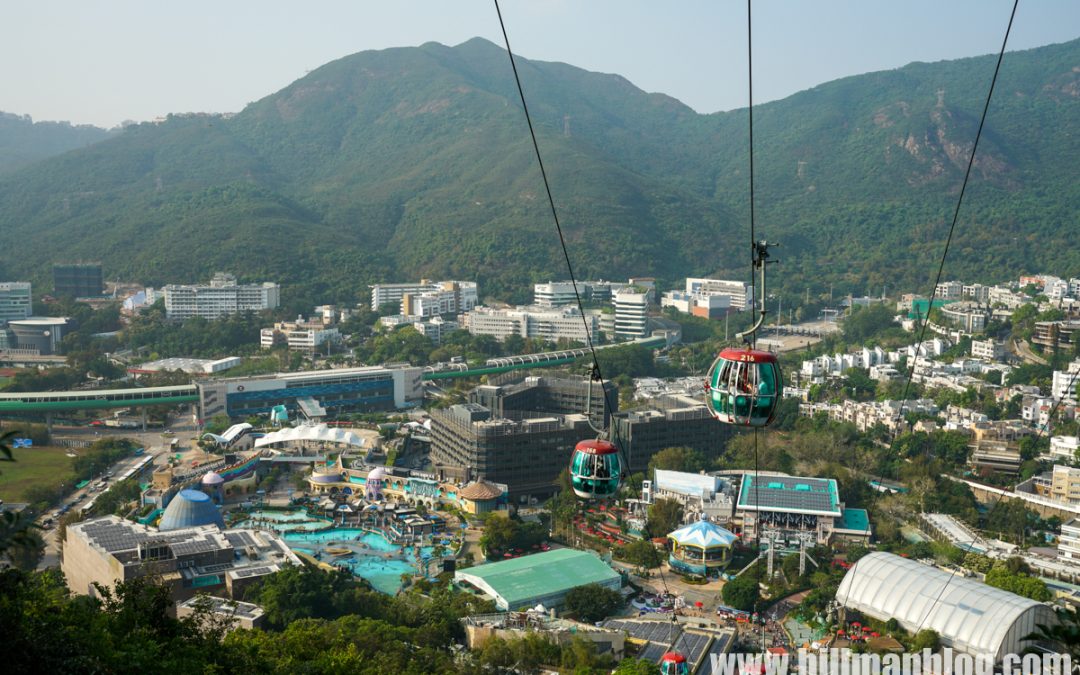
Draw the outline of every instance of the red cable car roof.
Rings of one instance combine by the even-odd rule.
[[[675,652],[668,652],[663,655],[660,662],[679,663],[684,663],[687,661],[686,657],[679,653]]]
[[[596,455],[604,455],[617,453],[617,449],[615,445],[609,441],[597,439],[581,440],[575,445],[575,452],[581,452],[585,454]]]
[[[733,348],[729,347],[722,350],[719,357],[727,361],[761,363],[777,363],[778,361],[774,354],[766,351],[750,349],[751,348]]]

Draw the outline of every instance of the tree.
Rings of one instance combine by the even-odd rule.
[[[696,473],[706,468],[706,459],[701,453],[691,448],[683,447],[670,447],[662,450],[653,455],[648,464],[647,476],[653,477],[656,469]]]
[[[736,609],[752,612],[759,599],[759,586],[753,570],[748,570],[724,584],[722,591],[722,597],[725,604]]]
[[[638,658],[624,658],[613,672],[613,675],[661,675],[661,671],[659,665],[651,661]]]
[[[626,560],[640,569],[643,570],[659,567],[663,560],[661,553],[651,541],[645,540],[635,540],[626,546],[623,550],[623,554]]]
[[[683,507],[681,503],[671,499],[661,498],[656,500],[648,509],[647,526],[649,533],[654,537],[662,537],[677,529],[682,522],[683,512]]]
[[[575,587],[566,595],[565,604],[567,611],[576,614],[581,621],[592,623],[607,617],[616,612],[623,605],[623,595],[617,591],[607,588],[596,583]]]
[[[1080,661],[1080,609],[1073,607],[1053,607],[1057,620],[1052,624],[1037,624],[1037,630],[1025,636],[1022,640],[1030,640],[1054,643],[1068,653],[1075,668]],[[1030,647],[1024,651],[1038,651]]]
[[[912,638],[911,647],[912,652],[918,653],[925,649],[936,651],[940,645],[940,637],[938,633],[931,629],[922,629]]]

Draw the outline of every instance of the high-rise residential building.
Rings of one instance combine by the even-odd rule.
[[[753,304],[753,292],[749,285],[740,281],[699,278],[686,278],[685,293],[692,295],[724,295],[729,296],[731,309],[738,311],[745,311],[748,306]]]
[[[468,311],[478,303],[478,288],[475,281],[440,281],[434,282],[426,279],[416,283],[377,284],[371,286],[371,309],[377,311],[383,306],[391,303],[402,305],[402,314],[410,316],[418,314],[405,311],[406,296],[410,296],[408,308],[430,312],[422,316]]]
[[[23,319],[30,317],[32,313],[31,284],[27,282],[2,282],[0,286],[0,327],[4,326],[8,321]]]
[[[498,309],[483,307],[476,307],[462,317],[472,335],[491,335],[501,340],[511,335],[517,335],[527,338],[539,338],[553,342],[563,338],[584,343],[590,338],[595,338],[600,324],[599,316],[592,314],[586,314],[584,321],[578,308],[573,306],[555,307],[551,308],[535,306],[510,309]]]
[[[238,284],[234,276],[223,273],[218,273],[213,276],[209,285],[166,285],[164,291],[166,314],[168,318],[183,319],[194,317],[200,317],[211,320],[246,311],[258,311],[276,308],[280,301],[280,285],[271,282],[244,285]]]
[[[55,295],[75,298],[90,297],[98,297],[102,295],[104,289],[102,268],[101,262],[79,262],[75,263],[56,263],[53,267],[53,291]]]
[[[637,292],[630,289],[621,289],[613,296],[613,303],[615,311],[615,333],[617,337],[631,339],[646,337],[648,333],[648,320],[647,316],[649,301],[649,292]]]

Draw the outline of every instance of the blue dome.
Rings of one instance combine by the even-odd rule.
[[[165,510],[159,524],[159,530],[164,531],[198,526],[215,524],[223,528],[225,525],[221,514],[217,507],[212,503],[209,496],[199,490],[185,489],[175,496]]]

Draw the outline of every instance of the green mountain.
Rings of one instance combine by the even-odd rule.
[[[160,283],[200,280],[222,268],[252,280],[281,280],[289,306],[304,309],[311,301],[356,300],[370,283],[429,277],[477,278],[484,294],[520,301],[530,296],[532,282],[567,275],[505,51],[477,38],[454,48],[437,44],[356,54],[330,63],[231,117],[190,115],[129,127],[119,136],[0,177],[0,277],[45,279],[49,261],[73,258],[102,258],[109,276]],[[757,234],[783,242],[771,284],[793,296],[834,286],[837,292],[926,287],[935,271],[994,64],[994,57],[978,57],[846,78],[755,108]],[[673,282],[689,274],[748,275],[747,110],[702,116],[670,97],[642,92],[620,76],[591,73],[569,65],[521,60],[519,67],[575,268],[580,277],[656,276]],[[991,281],[1023,269],[1080,273],[1080,251],[1074,246],[1080,202],[1075,159],[1080,141],[1080,41],[1007,54],[946,270],[950,277]]]
[[[0,174],[8,173],[33,163],[77,148],[81,148],[108,138],[112,132],[90,125],[72,125],[67,122],[34,122],[30,117],[0,112]]]

